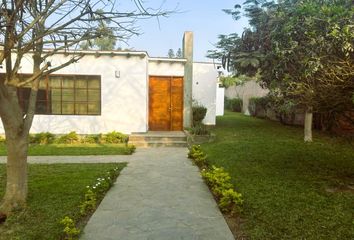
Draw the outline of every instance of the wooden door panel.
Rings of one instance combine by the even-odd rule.
[[[149,87],[149,130],[162,131],[171,131],[183,130],[183,77],[166,77],[150,76]]]
[[[170,100],[170,80],[165,78],[150,77],[149,88],[149,124],[150,130],[157,130],[166,131],[170,130],[171,121],[170,106],[171,105]]]
[[[179,78],[175,77],[171,79],[171,129],[172,131],[183,130],[183,78],[179,77]]]

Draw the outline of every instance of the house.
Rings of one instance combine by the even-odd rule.
[[[84,56],[79,61],[68,66],[41,80],[37,100],[36,114],[31,129],[31,133],[46,132],[60,134],[75,131],[80,134],[103,133],[113,131],[117,131],[129,134],[135,132],[160,131],[178,131],[191,126],[191,110],[193,98],[208,109],[204,124],[215,125],[217,90],[217,81],[218,73],[216,67],[220,64],[193,62],[193,32],[186,32],[183,39],[183,48],[184,58],[179,59],[161,58],[150,57],[146,51],[81,51]],[[76,52],[67,51],[53,55],[50,60],[53,67],[68,61]],[[32,72],[32,59],[29,55],[22,64],[20,73],[24,76]],[[18,90],[19,100],[24,109],[27,105],[29,89],[24,88]],[[0,133],[4,132],[1,124]],[[0,73],[5,71],[0,69]]]

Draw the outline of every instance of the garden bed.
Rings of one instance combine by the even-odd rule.
[[[85,201],[85,195],[90,187],[97,185],[98,179],[106,176],[109,170],[115,176],[126,165],[124,164],[73,164],[29,165],[29,186],[28,205],[26,209],[10,216],[4,224],[0,225],[0,239],[64,239],[65,235],[63,231],[64,227],[60,222],[66,216],[73,220],[77,229],[82,230],[92,212],[93,214],[94,209],[87,209],[83,215],[81,212],[82,206]],[[0,163],[0,198],[4,193],[6,181],[6,165]],[[104,194],[97,194],[95,208],[104,196]]]

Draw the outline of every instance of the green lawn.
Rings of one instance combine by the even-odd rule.
[[[28,208],[24,211],[16,214],[7,220],[5,224],[0,225],[0,240],[22,239],[21,240],[61,239],[63,227],[59,223],[64,216],[69,216],[75,219],[79,219],[79,206],[87,189],[86,185],[92,185],[98,177],[104,176],[107,171],[112,169],[118,166],[121,170],[126,164],[62,164],[40,165],[34,164],[29,166],[29,185]],[[3,195],[5,186],[5,170],[6,168],[4,164],[0,164],[0,199]]]
[[[28,155],[33,156],[46,156],[55,155],[60,156],[67,155],[71,156],[82,155],[128,155],[133,153],[134,149],[131,145],[121,144],[49,144],[47,145],[30,145]],[[7,154],[5,145],[1,144],[0,147],[0,156],[6,156]]]
[[[318,132],[314,132],[314,142],[309,144],[303,143],[303,129],[296,127],[284,126],[276,122],[248,117],[240,114],[226,112],[225,116],[218,118],[214,131],[217,137],[215,142],[201,145],[203,149],[208,155],[208,162],[225,168],[232,176],[237,189],[243,194],[245,201],[242,216],[245,222],[241,226],[242,232],[251,239],[341,239],[354,239],[354,192],[348,188],[349,185],[354,186],[354,146],[342,139],[330,138]]]

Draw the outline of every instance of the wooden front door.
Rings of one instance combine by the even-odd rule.
[[[178,131],[183,129],[183,77],[170,77],[154,76],[150,76],[149,81],[149,130],[158,131]]]

